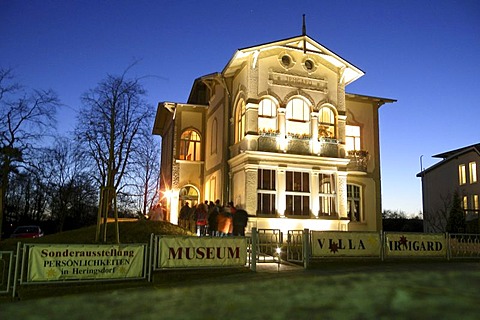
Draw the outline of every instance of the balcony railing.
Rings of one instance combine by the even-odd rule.
[[[348,151],[348,157],[350,161],[347,167],[347,170],[352,171],[356,171],[367,172],[367,168],[369,157],[370,157],[368,151],[362,150],[352,150]]]

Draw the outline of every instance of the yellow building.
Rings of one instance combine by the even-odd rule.
[[[396,100],[346,93],[346,86],[363,76],[364,72],[317,42],[305,34],[300,36],[237,50],[221,72],[206,75],[195,80],[187,103],[159,102],[153,132],[162,136],[161,187],[171,223],[177,223],[179,210],[186,201],[192,204],[219,199],[223,204],[232,201],[251,215],[249,226],[263,229],[300,230],[306,228],[313,230],[374,231],[381,230],[381,194],[378,107]]]

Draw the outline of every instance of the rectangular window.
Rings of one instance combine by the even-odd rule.
[[[361,187],[356,185],[347,184],[347,204],[348,216],[352,222],[359,222],[363,220],[362,214],[361,199]]]
[[[466,168],[465,164],[460,164],[458,168],[459,174],[459,185],[463,185],[466,184]]]
[[[319,216],[332,216],[336,215],[336,207],[335,176],[332,174],[319,174],[319,202],[320,206],[319,211]]]
[[[463,196],[462,199],[462,209],[467,210],[468,208],[468,200],[467,196]]]
[[[476,183],[477,181],[477,177],[476,162],[470,162],[469,165],[469,179],[471,184]]]
[[[360,127],[358,126],[346,125],[345,132],[346,137],[345,138],[346,149],[347,151],[356,150],[361,150],[360,137]]]
[[[479,199],[478,195],[473,195],[472,197],[474,198],[472,200],[473,204],[473,208],[476,212],[478,215],[479,205]]]
[[[276,170],[258,169],[257,180],[257,215],[275,215],[276,213],[275,203],[276,203]]]
[[[309,173],[305,172],[300,172],[286,171],[286,209],[285,213],[288,215],[303,216],[310,216],[310,188]]]

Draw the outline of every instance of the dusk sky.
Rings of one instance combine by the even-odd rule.
[[[480,1],[415,0],[379,1],[366,0],[276,1],[140,1],[51,1],[47,0],[29,1],[0,0],[0,67],[12,67],[18,81],[31,89],[54,89],[64,105],[58,113],[59,131],[65,134],[74,128],[82,94],[110,74],[121,74],[133,61],[140,61],[129,73],[130,77],[145,76],[144,84],[148,92],[148,102],[155,106],[161,101],[186,102],[195,78],[222,70],[237,49],[302,35],[302,14],[306,15],[307,35],[365,72],[364,76],[346,88],[346,92],[395,99],[396,103],[383,105],[380,110],[380,131],[383,209],[400,210],[414,215],[422,210],[420,179],[415,176],[420,170],[420,156],[425,168],[439,161],[431,155],[480,142]]]

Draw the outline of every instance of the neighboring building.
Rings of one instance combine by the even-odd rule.
[[[251,215],[249,227],[288,230],[339,230],[378,231],[382,229],[380,163],[378,109],[385,104],[396,100],[346,93],[345,87],[362,76],[364,72],[303,33],[296,37],[237,50],[222,72],[205,75],[195,80],[187,103],[159,102],[153,133],[162,136],[161,177],[160,187],[166,198],[170,222],[177,223],[179,210],[187,200],[193,206],[202,201],[219,199],[223,204],[232,201]]]
[[[473,145],[435,155],[433,157],[443,159],[437,163],[417,174],[421,178],[422,184],[423,216],[425,232],[445,232],[449,213],[452,205],[454,192],[458,192],[461,201],[462,207],[465,211],[467,224],[467,228],[478,221],[480,186],[478,179],[477,165],[480,164],[480,144]]]

